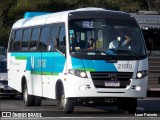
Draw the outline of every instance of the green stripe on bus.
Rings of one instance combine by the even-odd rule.
[[[59,73],[53,72],[42,72],[42,75],[55,75],[53,76],[59,75]]]
[[[21,56],[16,56],[15,59],[20,60],[27,60],[27,57]]]
[[[82,70],[91,72],[95,72],[97,70],[93,68],[87,68],[83,69],[85,68],[81,68],[76,70]]]
[[[56,76],[60,74],[59,73],[53,72],[45,72],[35,71],[31,71],[31,74],[42,75],[52,75]]]
[[[31,71],[31,74],[41,75],[41,72],[39,71]]]
[[[95,72],[97,70],[93,68],[86,68],[86,71],[93,72]]]

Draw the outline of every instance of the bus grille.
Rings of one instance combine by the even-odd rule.
[[[131,72],[91,72],[91,76],[95,87],[98,88],[125,88],[130,84],[130,80],[132,77],[133,73]],[[120,85],[118,86],[107,86],[106,87],[105,82],[113,82],[116,81],[120,83]]]

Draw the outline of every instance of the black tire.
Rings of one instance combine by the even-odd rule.
[[[131,114],[136,112],[137,102],[137,98],[122,98],[118,99],[118,107],[119,109],[123,109],[126,114]]]
[[[57,106],[58,110],[60,110],[68,114],[69,114],[73,113],[74,109],[74,101],[70,98],[65,98],[65,95],[63,90],[61,93],[60,99],[58,101]]]
[[[35,106],[40,106],[41,105],[42,97],[36,96],[35,99]]]
[[[35,96],[31,95],[28,94],[28,90],[27,85],[26,83],[24,86],[23,93],[23,97],[25,107],[26,106],[31,106],[35,105]]]
[[[126,110],[130,113],[131,113],[131,114],[136,112],[137,104],[137,98],[132,98],[128,99],[128,106]]]

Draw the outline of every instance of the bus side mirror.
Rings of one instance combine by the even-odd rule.
[[[51,45],[48,45],[47,50],[50,51],[51,51]]]

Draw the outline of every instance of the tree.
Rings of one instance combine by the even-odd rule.
[[[138,10],[155,10],[160,12],[160,1],[158,0],[0,0],[0,45],[4,45],[7,46],[7,44],[11,27],[15,21],[16,21],[22,18],[26,11],[33,11],[54,12],[67,10],[71,9],[75,9],[85,7],[98,7],[113,10],[120,10],[128,12],[134,12]]]
[[[148,10],[160,11],[160,1],[158,0],[146,0],[148,6]]]
[[[14,0],[7,1],[5,0],[1,0],[0,3],[0,29],[1,27],[0,32],[0,45],[3,46],[7,47],[8,40],[10,31],[10,24],[8,24],[8,20],[9,22],[8,17],[9,9],[17,2]]]

